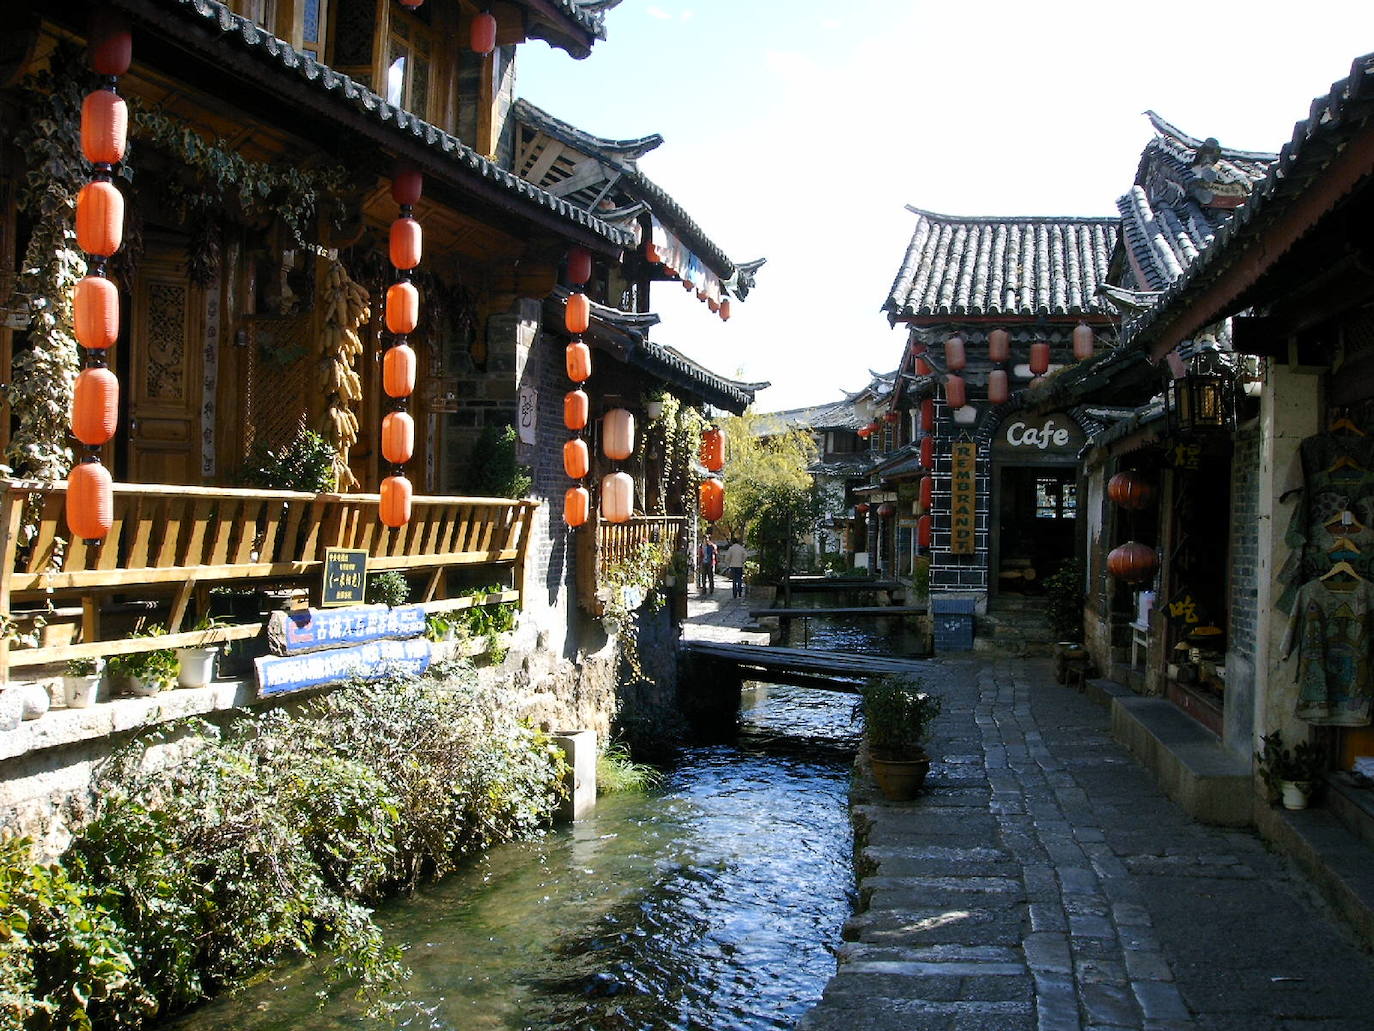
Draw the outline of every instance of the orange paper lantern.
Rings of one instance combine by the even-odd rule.
[[[405,335],[414,331],[418,323],[419,305],[419,293],[414,284],[408,281],[399,281],[388,287],[385,302],[385,320],[388,331],[396,335]]]
[[[1158,566],[1158,556],[1153,548],[1137,542],[1129,541],[1112,550],[1108,555],[1107,566],[1109,574],[1127,583],[1142,583],[1152,578]]]
[[[592,255],[587,248],[578,246],[570,249],[567,256],[567,273],[569,281],[578,285],[586,284],[590,280],[592,273]]]
[[[482,55],[490,54],[496,47],[497,22],[495,17],[489,12],[484,11],[474,17],[470,29],[470,45],[473,52]]]
[[[947,339],[944,346],[947,369],[951,372],[961,371],[966,365],[966,352],[964,338],[955,334]]]
[[[952,409],[963,408],[967,401],[966,384],[962,377],[958,375],[949,375],[946,380],[945,387],[947,405]]]
[[[88,541],[102,540],[108,533],[113,523],[113,503],[112,480],[109,471],[98,462],[88,461],[74,466],[69,473],[67,482],[66,511],[67,524],[74,537]]]
[[[719,479],[712,477],[702,481],[699,487],[699,501],[702,517],[708,522],[717,522],[723,517],[724,495],[724,487]]]
[[[576,528],[586,523],[590,512],[590,495],[586,488],[578,486],[569,489],[565,492],[564,521],[570,527]]]
[[[390,228],[389,243],[389,253],[391,262],[397,269],[406,270],[413,269],[420,263],[422,255],[422,231],[420,223],[412,217],[402,217],[393,221]]]
[[[926,399],[921,402],[920,409],[919,425],[922,433],[929,433],[934,430],[935,422],[935,402],[930,399]]]
[[[922,548],[930,549],[933,539],[933,519],[929,514],[920,516],[917,523],[917,537],[918,545]]]
[[[601,513],[603,518],[612,523],[625,523],[633,516],[633,501],[634,481],[628,474],[623,472],[615,472],[603,478],[601,488]]]
[[[564,418],[566,428],[573,431],[581,430],[586,427],[589,419],[589,396],[583,391],[578,389],[565,393]]]
[[[722,469],[725,461],[725,438],[722,430],[713,426],[703,432],[699,452],[700,461],[710,472],[717,472]]]
[[[415,434],[414,420],[411,415],[405,412],[390,412],[382,420],[381,441],[382,456],[389,462],[395,465],[402,465],[409,461],[413,454]]]
[[[626,409],[617,408],[607,411],[603,419],[602,436],[603,453],[610,459],[618,461],[628,459],[634,451],[634,415]]]
[[[124,220],[124,198],[112,182],[96,179],[83,187],[78,194],[76,206],[77,243],[80,249],[93,256],[108,257],[118,251],[121,244]]]
[[[564,446],[564,462],[565,472],[568,477],[574,479],[580,479],[587,475],[590,466],[588,446],[585,441],[579,438],[567,441]]]
[[[1051,350],[1049,343],[1045,342],[1036,342],[1031,345],[1029,366],[1032,373],[1038,376],[1047,372],[1050,364]]]
[[[917,356],[915,363],[915,373],[919,376],[931,376],[933,369],[929,362],[923,356]]]
[[[928,475],[921,478],[919,486],[919,503],[922,510],[927,512],[932,508],[933,492],[933,477]]]
[[[391,183],[391,194],[393,199],[398,205],[407,206],[412,206],[416,204],[422,195],[423,187],[423,175],[417,170],[407,166],[400,166],[393,173]]]
[[[397,344],[388,349],[384,354],[383,365],[383,388],[388,397],[403,398],[413,393],[416,380],[416,354],[409,344]]]
[[[719,316],[722,321],[728,321],[731,315],[730,306],[731,308],[731,303],[729,299],[725,299],[720,303]]]
[[[100,9],[92,16],[88,47],[88,64],[100,76],[116,76],[125,74],[131,65],[132,47],[131,35],[121,17],[110,11]]]
[[[127,144],[128,112],[126,102],[110,89],[98,89],[89,93],[83,101],[80,132],[82,152],[86,160],[94,164],[115,164],[122,160]]]
[[[403,475],[388,476],[382,481],[380,491],[379,515],[382,522],[388,527],[397,528],[409,522],[411,515],[413,489],[409,480]]]
[[[81,345],[89,349],[106,349],[114,346],[119,334],[119,304],[118,291],[114,283],[105,277],[92,275],[84,278],[76,284],[73,299],[73,316],[76,335]]]
[[[578,341],[568,344],[565,353],[567,377],[577,383],[585,382],[590,376],[592,369],[590,348],[583,342]]]
[[[998,369],[990,372],[988,380],[988,400],[994,404],[1003,404],[1009,399],[1009,386],[1008,375],[1005,370]]]
[[[934,469],[934,448],[935,438],[932,436],[926,436],[921,440],[919,448],[919,464],[921,468],[930,469]]]
[[[590,304],[586,293],[574,292],[569,296],[565,310],[565,327],[569,333],[576,334],[586,333],[590,323]]]
[[[988,335],[988,358],[994,362],[1006,362],[1010,356],[1010,335],[1005,329],[994,329]]]
[[[1095,337],[1093,331],[1086,323],[1080,322],[1072,332],[1072,346],[1075,359],[1081,361],[1092,358],[1095,348]]]
[[[1107,493],[1110,500],[1128,510],[1141,510],[1147,507],[1154,498],[1154,488],[1136,473],[1131,471],[1122,471],[1111,477],[1107,486]]]
[[[119,389],[118,379],[110,369],[102,367],[90,367],[82,370],[77,376],[74,384],[71,420],[72,433],[81,443],[93,446],[103,445],[113,437],[117,429]]]

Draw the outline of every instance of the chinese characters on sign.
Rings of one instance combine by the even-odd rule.
[[[330,683],[349,678],[373,680],[380,679],[398,670],[417,676],[428,667],[431,656],[429,643],[421,637],[402,641],[382,640],[354,646],[292,656],[266,656],[255,659],[260,697],[266,697]]]
[[[390,608],[385,605],[371,605],[330,610],[309,609],[298,612],[273,612],[268,630],[270,646],[278,654],[291,654],[304,651],[358,644],[384,637],[415,637],[423,634],[426,627],[426,614],[423,606],[413,605]]]
[[[521,388],[519,395],[518,418],[518,434],[521,442],[528,445],[533,445],[536,441],[538,393],[533,387],[526,386]]]
[[[333,607],[363,603],[366,583],[367,551],[359,549],[327,548],[323,570],[321,607]]]
[[[953,443],[951,457],[951,536],[950,553],[955,554],[974,554],[976,549],[976,475],[977,445],[969,440]]]

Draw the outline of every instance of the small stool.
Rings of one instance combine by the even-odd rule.
[[[1089,657],[1086,651],[1080,650],[1063,654],[1061,658],[1063,675],[1062,682],[1066,687],[1070,687],[1080,692],[1085,688],[1089,665]]]

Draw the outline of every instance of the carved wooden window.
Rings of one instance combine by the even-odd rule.
[[[234,11],[255,24],[275,34],[276,0],[232,0],[230,6]]]
[[[325,29],[328,17],[328,0],[301,0],[300,8],[301,20],[301,38],[300,49],[317,60],[324,61],[324,41],[326,37]]]
[[[431,86],[433,44],[430,31],[418,19],[402,16],[393,16],[390,21],[385,78],[386,98],[389,103],[403,108],[423,118],[427,118]]]

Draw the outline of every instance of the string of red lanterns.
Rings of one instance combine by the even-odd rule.
[[[78,343],[86,350],[86,364],[75,379],[71,417],[72,435],[87,448],[87,454],[69,471],[66,504],[66,522],[73,535],[92,544],[105,538],[114,523],[112,477],[101,461],[100,448],[113,438],[117,428],[119,387],[117,377],[108,367],[108,351],[117,341],[120,323],[118,290],[106,273],[106,263],[122,245],[125,200],[113,182],[113,167],[122,160],[127,144],[128,114],[126,102],[117,94],[117,77],[129,71],[133,42],[126,24],[111,14],[99,12],[92,21],[87,62],[105,81],[82,101],[80,139],[83,155],[93,166],[92,180],[80,190],[76,203],[76,233],[78,245],[87,255],[89,274],[76,284],[73,297],[73,322]]]
[[[391,195],[399,207],[399,216],[391,225],[389,237],[389,256],[398,278],[387,290],[385,301],[385,326],[394,337],[383,360],[383,390],[391,400],[392,410],[384,416],[381,429],[381,450],[383,458],[392,465],[391,473],[380,484],[379,517],[386,526],[395,529],[409,523],[414,489],[403,469],[413,455],[415,434],[413,418],[407,410],[407,402],[414,390],[416,379],[416,356],[407,336],[417,328],[419,313],[419,293],[410,277],[422,258],[422,230],[413,213],[423,191],[423,178],[419,171],[406,165],[398,165],[392,175]]]
[[[718,426],[710,426],[703,432],[699,450],[699,459],[709,472],[717,473],[723,469],[725,458],[725,434]],[[711,476],[701,482],[699,489],[699,502],[703,518],[709,523],[718,522],[724,515],[724,488],[719,477]]]
[[[590,405],[588,395],[580,387],[591,376],[591,356],[589,347],[580,338],[589,326],[590,311],[584,288],[592,273],[592,258],[587,248],[575,247],[569,250],[566,263],[568,277],[572,290],[565,305],[565,327],[572,336],[565,353],[566,373],[576,386],[564,396],[564,426],[575,435],[564,444],[564,473],[577,482],[565,492],[564,521],[571,529],[584,525],[590,517],[591,497],[582,481],[590,472],[590,458],[587,444],[581,435],[589,423]]]

